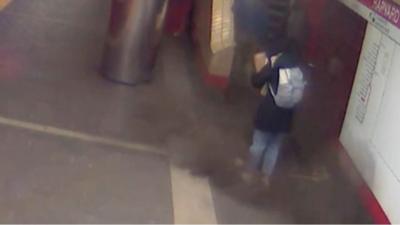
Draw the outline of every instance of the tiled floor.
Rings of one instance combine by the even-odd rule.
[[[216,217],[219,223],[279,223],[302,222],[358,222],[360,209],[354,197],[349,189],[336,189],[342,184],[337,180],[329,180],[323,184],[299,183],[283,177],[280,185],[274,196],[258,194],[253,188],[242,185],[230,163],[235,157],[246,153],[251,130],[251,118],[255,103],[242,96],[229,103],[204,89],[193,61],[192,49],[185,39],[165,38],[155,72],[157,77],[151,84],[134,87],[113,84],[102,78],[97,69],[99,64],[108,21],[109,0],[14,0],[0,15],[0,117],[43,126],[50,126],[69,131],[88,134],[101,138],[107,138],[154,147],[164,154],[142,153],[123,148],[96,143],[10,126],[0,125],[0,208],[0,223],[72,223],[76,222],[83,223],[170,223],[174,221],[169,163],[173,162],[182,168],[188,168],[196,174],[210,178]],[[345,214],[338,206],[341,202],[351,209]],[[241,196],[254,192],[255,197]],[[323,205],[317,208],[316,201]]]

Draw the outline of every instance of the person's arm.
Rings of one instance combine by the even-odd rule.
[[[266,82],[270,81],[273,74],[273,70],[269,65],[265,65],[258,73],[254,73],[251,77],[252,85],[256,88],[260,89],[264,86]]]
[[[268,69],[269,65],[269,61],[267,56],[264,51],[259,53],[255,54],[253,60],[255,72],[251,77],[251,81],[254,87],[260,89],[262,88],[265,83],[266,81],[267,83],[266,70]]]

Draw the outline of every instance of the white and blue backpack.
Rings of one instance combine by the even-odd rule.
[[[273,87],[269,83],[269,88],[270,92],[274,99],[277,106],[284,108],[293,108],[302,100],[306,83],[302,70],[298,66],[293,68],[285,68],[279,69],[279,78],[277,91],[275,92]]]

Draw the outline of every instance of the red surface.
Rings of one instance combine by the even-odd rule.
[[[319,58],[318,52],[318,46],[320,38],[322,34],[323,19],[323,15],[324,9],[326,5],[326,0],[311,0],[305,1],[303,0],[302,3],[306,8],[307,20],[308,20],[309,28],[309,37],[307,43],[305,56],[309,59],[315,59]]]
[[[191,38],[196,48],[195,50],[196,60],[197,65],[199,68],[201,75],[202,73],[202,78],[205,84],[206,85],[211,87],[214,88],[222,93],[224,93],[227,88],[229,84],[229,74],[216,74],[210,73],[207,66],[205,62],[205,58],[204,57],[199,49],[200,48],[198,38],[196,35],[198,35],[198,32],[196,28],[195,24],[192,24]],[[208,18],[204,18],[204,19],[209,21],[210,25],[212,21],[211,14]],[[210,13],[212,10],[212,4],[210,0],[208,3],[210,8]],[[210,30],[208,31],[209,39],[211,39],[211,32]],[[194,4],[193,7],[196,7],[196,4]],[[201,1],[207,1],[205,0],[198,0]]]
[[[207,85],[211,86],[216,88],[222,92],[224,92],[228,86],[229,81],[226,77],[226,75],[218,75],[212,74],[206,73],[208,74],[203,74],[204,76],[204,80]]]
[[[364,37],[366,22],[361,17],[357,15],[337,1],[325,0],[306,0],[302,2],[307,8],[306,12],[309,24],[309,37],[305,51],[305,57],[324,71],[328,70],[330,63],[333,59],[337,59],[341,62],[343,67],[335,77],[324,77],[325,76],[333,76],[325,72],[314,75],[323,77],[318,78],[314,78],[315,85],[330,85],[325,88],[329,89],[334,97],[328,100],[330,105],[334,105],[323,118],[332,118],[328,121],[318,121],[321,123],[328,123],[328,131],[321,132],[327,132],[327,136],[331,143],[336,143],[335,148],[339,150],[338,154],[342,157],[344,174],[349,174],[350,179],[357,187],[360,200],[372,217],[374,222],[378,224],[386,224],[390,223],[385,213],[377,200],[357,170],[354,164],[343,147],[339,142],[338,137],[340,133],[353,83],[358,64],[358,61]],[[325,82],[330,79],[339,80],[335,82]],[[340,83],[332,88],[332,83]],[[325,103],[312,103],[322,105]]]
[[[223,93],[227,88],[229,84],[229,82],[228,75],[220,74],[213,74],[209,72],[206,65],[204,61],[204,59],[199,50],[196,50],[196,60],[203,80],[206,85],[214,88]]]
[[[193,4],[192,0],[170,0],[169,3],[166,20],[165,31],[170,34],[174,35],[178,35],[184,32],[186,28],[186,24],[188,23],[189,15],[192,8],[192,4]]]
[[[374,221],[374,223],[379,224],[389,224],[391,223],[385,213],[381,206],[378,204],[377,200],[374,195],[370,190],[368,186],[364,183],[359,189],[359,194],[365,206],[371,215]]]

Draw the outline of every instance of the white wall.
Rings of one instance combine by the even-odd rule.
[[[347,112],[340,139],[347,151],[380,203],[382,207],[387,214],[392,223],[400,223],[400,45],[376,29],[373,25],[369,24],[367,29],[359,64]]]

